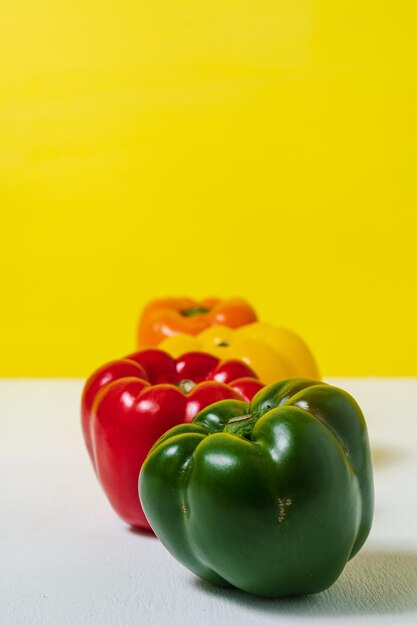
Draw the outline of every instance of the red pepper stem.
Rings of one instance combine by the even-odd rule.
[[[196,384],[193,380],[189,379],[184,379],[179,382],[179,385],[178,385],[181,390],[182,391],[187,394],[196,386]]]

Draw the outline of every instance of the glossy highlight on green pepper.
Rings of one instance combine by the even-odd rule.
[[[142,468],[139,481],[141,502],[150,525],[165,547],[186,567],[202,578],[214,584],[235,587],[260,596],[279,597],[320,592],[334,583],[348,561],[359,551],[370,531],[373,514],[373,477],[366,424],[359,406],[348,393],[331,385],[308,379],[288,379],[269,386],[258,392],[250,403],[226,399],[202,410],[191,423],[173,427],[154,444]]]

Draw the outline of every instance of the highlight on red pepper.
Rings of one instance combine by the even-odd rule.
[[[151,530],[140,503],[138,492],[138,478],[141,467],[152,445],[169,429],[178,424],[191,422],[202,409],[216,402],[226,399],[249,401],[263,386],[251,368],[238,360],[221,361],[217,357],[201,352],[190,352],[175,360],[162,350],[150,349],[141,351],[103,365],[90,376],[84,386],[81,405],[82,425],[84,439],[98,479],[115,511],[126,523],[144,530]]]
[[[138,345],[139,349],[155,347],[165,338],[182,333],[186,333],[190,335],[195,335],[211,326],[220,324],[232,328],[237,328],[254,322],[258,319],[255,311],[245,300],[238,298],[223,300],[212,298],[198,301],[188,298],[165,298],[151,301],[144,309],[140,318],[138,332]]]

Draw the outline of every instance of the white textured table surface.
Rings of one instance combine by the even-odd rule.
[[[154,538],[133,532],[117,519],[97,483],[85,451],[79,424],[79,401],[82,381],[13,380],[0,382],[0,622],[1,626],[26,625],[58,626],[94,624],[107,625],[193,625],[208,624],[273,625],[325,623],[417,624],[417,380],[339,379],[330,381],[353,393],[367,417],[374,459],[376,499],[374,526],[364,549],[349,563],[341,577],[331,589],[319,595],[281,601],[260,599],[237,591],[218,589],[200,581],[176,562]]]

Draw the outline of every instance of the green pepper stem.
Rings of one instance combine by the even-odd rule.
[[[250,419],[254,416],[251,414],[246,414],[244,415],[238,416],[230,419],[228,422],[228,424],[245,421]]]
[[[251,414],[247,414],[239,416],[230,419],[224,427],[223,432],[244,437],[250,440],[250,435],[255,424],[259,417],[255,415]]]

